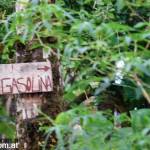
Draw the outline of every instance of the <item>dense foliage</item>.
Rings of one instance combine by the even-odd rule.
[[[10,140],[14,140],[15,138],[16,133],[15,124],[12,118],[9,117],[6,112],[3,105],[3,99],[1,95],[0,98],[0,138],[2,138],[2,134],[5,135],[6,138]],[[3,25],[3,20],[7,19],[7,16],[13,13],[14,3],[14,1],[13,0],[9,1],[11,0],[1,0],[0,3],[0,41],[2,41],[6,33],[7,33]],[[5,54],[3,50],[4,46],[1,42],[0,47],[0,59],[1,57],[0,61],[1,63],[5,63],[6,62],[5,57],[7,57],[8,54]]]
[[[148,109],[144,109],[136,111],[134,109],[149,107],[150,101],[150,82],[149,78],[150,74],[150,51],[150,1],[148,0],[71,0],[58,0],[56,4],[49,4],[44,0],[39,5],[37,0],[32,0],[30,4],[26,4],[27,9],[23,11],[14,13],[8,16],[6,20],[1,20],[2,29],[2,33],[6,33],[1,43],[2,48],[1,63],[10,63],[14,52],[13,45],[17,40],[24,44],[29,44],[30,50],[42,47],[46,52],[50,51],[54,55],[59,56],[50,48],[56,48],[60,50],[60,54],[63,80],[64,101],[68,104],[83,92],[88,100],[92,95],[95,99],[90,103],[92,108],[97,105],[99,110],[103,110],[104,104],[112,104],[111,108],[114,113],[115,108],[120,115],[113,117],[111,113],[98,111],[98,112],[88,110],[81,106],[71,104],[72,109],[59,115],[55,121],[49,120],[54,123],[54,127],[41,127],[40,130],[45,129],[49,136],[54,130],[58,138],[58,144],[56,149],[65,149],[66,146],[69,149],[88,149],[92,150],[103,149],[149,149],[149,124],[150,118]],[[57,44],[51,40],[46,43],[44,39],[47,39],[53,36],[53,40],[57,40]],[[122,128],[115,127],[115,124],[118,120]],[[78,123],[79,130],[72,128]],[[122,114],[125,111],[129,116]],[[115,123],[113,123],[113,118]]]
[[[60,114],[56,120],[51,120],[47,115],[46,117],[49,121],[53,123],[54,127],[42,126],[40,129],[40,131],[45,129],[47,134],[45,142],[46,143],[51,133],[52,133],[54,130],[59,140],[57,146],[53,149],[60,150],[67,150],[65,149],[74,150],[111,150],[109,149],[118,150],[135,150],[139,149],[140,150],[146,150],[150,149],[150,145],[149,143],[150,137],[149,132],[150,128],[149,124],[150,124],[150,109],[143,109],[136,111],[131,111],[131,118],[123,114],[114,119],[118,124],[125,121],[131,124],[130,127],[119,128],[115,128],[113,123],[113,119],[112,115],[108,112],[90,112],[84,108],[76,108]],[[45,149],[45,143],[42,148]]]

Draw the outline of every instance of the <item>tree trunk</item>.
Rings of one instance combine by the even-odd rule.
[[[43,133],[38,132],[38,123],[36,119],[39,115],[35,110],[36,107],[42,110],[42,112],[43,112],[49,116],[54,119],[57,115],[58,114],[64,110],[63,105],[62,98],[61,83],[60,66],[59,59],[54,56],[50,54],[45,55],[45,54],[42,47],[34,49],[33,51],[29,50],[29,43],[26,43],[26,45],[24,45],[18,41],[17,40],[14,46],[16,50],[16,63],[37,62],[50,61],[51,63],[52,68],[53,86],[53,91],[51,92],[44,93],[22,94],[16,95],[16,111],[17,109],[16,118],[17,136],[18,138],[20,143],[19,148],[21,150],[35,150],[42,149],[40,148],[38,143],[44,141],[43,134]],[[17,3],[16,8],[17,11],[24,9],[24,7],[19,5],[22,5]],[[55,53],[58,53],[58,50],[54,49]],[[26,0],[21,0],[26,2],[28,1]],[[45,123],[49,126],[51,124]],[[48,40],[50,39],[45,39]]]

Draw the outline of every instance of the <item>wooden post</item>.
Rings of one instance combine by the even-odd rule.
[[[55,59],[55,56],[51,54],[47,55],[47,57],[46,58],[44,54],[43,56],[43,51],[41,47],[35,49],[31,51],[27,51],[28,47],[28,43],[25,45],[18,41],[17,40],[14,46],[16,50],[16,63],[43,62],[51,62],[51,67],[53,79],[53,91],[49,92],[45,92],[41,93],[42,92],[30,94],[17,94],[16,97],[17,102],[16,104],[17,114],[16,119],[17,135],[20,142],[19,149],[23,150],[27,149],[28,150],[36,150],[41,149],[38,144],[39,141],[44,140],[43,135],[43,133],[41,133],[37,132],[39,127],[38,124],[35,119],[38,117],[38,113],[35,110],[36,107],[40,108],[43,112],[49,116],[54,119],[57,115],[58,113],[62,112],[64,108],[63,107],[62,96],[61,85],[60,80],[61,82],[60,69],[60,64],[59,59]],[[18,11],[23,8],[25,7],[21,6],[20,7],[21,3],[16,5],[16,10]],[[52,49],[57,53],[58,53],[58,49]]]

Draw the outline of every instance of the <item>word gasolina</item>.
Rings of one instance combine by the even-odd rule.
[[[0,94],[13,94],[26,93],[45,92],[52,91],[53,89],[52,77],[51,64],[48,62],[38,62],[34,63],[27,63],[9,64],[1,64],[0,67]]]

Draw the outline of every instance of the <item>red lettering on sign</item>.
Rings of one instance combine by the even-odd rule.
[[[49,85],[52,89],[52,86],[51,81],[49,76],[47,76],[47,81],[46,82],[48,87]],[[49,84],[48,85],[48,83],[49,83]]]
[[[7,85],[5,86],[10,88],[10,92],[4,92],[4,86],[3,81],[5,80],[9,80],[11,78],[3,78],[1,81],[2,93],[3,94],[12,94],[12,86],[11,85]]]
[[[34,92],[38,92],[47,91],[52,88],[51,77],[49,76],[45,76],[45,78],[43,77],[38,76],[38,84],[36,84],[37,85],[38,85],[37,89],[33,89],[37,86],[35,86],[35,78],[33,76],[32,79],[29,77],[28,76],[25,84],[24,81],[25,83],[25,79],[23,78],[16,78],[18,79],[12,78],[13,79],[9,78],[5,78],[1,79],[1,82],[2,94],[11,94],[19,92],[18,93]],[[11,80],[8,82],[11,82],[11,85],[7,84],[8,81],[6,80]],[[24,85],[24,90],[22,90],[22,88]],[[7,89],[4,88],[9,88],[9,90]],[[22,81],[22,82],[20,81],[21,79]],[[46,89],[43,89],[44,88]]]
[[[14,90],[14,86],[16,86],[16,88],[20,94],[20,91],[17,84],[16,80],[13,78],[12,85],[12,93]]]
[[[19,93],[26,93],[27,89],[27,86],[23,83],[21,83],[18,81],[25,78],[18,78],[17,80],[17,84],[24,85],[25,89],[25,91],[20,91],[19,89]]]
[[[34,85],[34,77],[32,77],[32,92],[41,92],[40,87],[40,81],[38,84],[38,88],[40,89],[36,90],[33,89]]]
[[[45,76],[45,82],[44,82],[42,77],[40,77],[41,84],[41,88],[42,90],[42,86],[43,84],[45,88],[48,92],[48,89],[49,85],[52,89],[52,83],[51,85],[50,77],[49,76]]]
[[[43,77],[40,77],[41,85],[41,90],[42,88],[42,83],[47,91],[48,90],[47,83],[45,83],[44,82],[42,78]],[[46,82],[46,78],[45,81]]]
[[[8,64],[0,64],[1,71],[0,76],[0,94],[15,94],[28,93],[45,92],[52,91],[53,86],[52,75],[51,65],[50,62],[33,62],[31,63],[26,63]]]
[[[27,79],[26,89],[29,93],[31,89],[31,80],[29,76]]]

